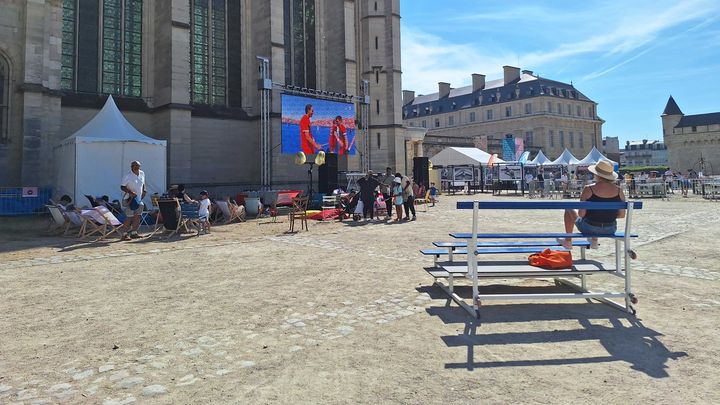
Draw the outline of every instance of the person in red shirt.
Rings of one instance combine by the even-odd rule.
[[[337,153],[341,155],[347,154],[348,150],[346,127],[342,123],[342,116],[337,116],[334,121],[331,129],[330,144],[330,151],[333,153]]]
[[[310,119],[313,115],[314,111],[312,104],[307,104],[305,107],[305,114],[300,121],[300,125],[301,147],[303,152],[307,155],[313,154],[317,151],[322,150],[321,146],[316,142],[312,134],[311,130]]]

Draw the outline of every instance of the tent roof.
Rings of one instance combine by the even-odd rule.
[[[540,166],[551,163],[550,159],[546,157],[542,151],[541,149],[533,160],[532,158],[531,162],[527,162],[532,165],[538,165]]]
[[[486,165],[491,156],[490,154],[477,148],[463,147],[448,147],[443,150],[431,158],[432,164],[435,166],[444,166],[477,165]],[[502,162],[504,161],[496,157],[495,162]]]
[[[81,128],[72,135],[62,141],[61,144],[83,142],[138,142],[157,145],[167,145],[166,141],[154,139],[142,134],[129,123],[117,107],[112,97],[113,96],[109,96],[103,108],[88,122]]]
[[[572,154],[567,148],[565,148],[562,154],[555,160],[552,162],[548,164],[552,165],[575,165],[579,162]]]
[[[581,160],[576,164],[581,165],[591,165],[596,163],[602,160],[606,160],[610,162],[614,165],[618,163],[611,160],[606,157],[595,147],[593,147],[586,157]]]

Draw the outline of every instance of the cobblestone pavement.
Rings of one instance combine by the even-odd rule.
[[[407,336],[418,348],[405,350],[420,363],[391,365],[394,374],[407,371],[413,379],[432,373],[453,373],[441,364],[416,357],[437,350],[438,338],[417,341],[410,337],[423,328],[438,334],[445,327],[428,313],[447,305],[446,300],[427,293],[431,281],[420,269],[432,262],[417,252],[435,240],[448,240],[447,233],[469,228],[466,212],[458,212],[451,207],[458,198],[444,197],[441,205],[418,215],[419,221],[403,224],[369,223],[313,223],[309,232],[285,234],[286,223],[258,226],[252,222],[216,228],[210,237],[185,238],[175,241],[115,242],[95,247],[69,239],[45,237],[0,254],[0,311],[5,314],[0,323],[0,404],[87,403],[112,404],[147,403],[227,403],[250,397],[260,403],[282,401],[277,392],[268,393],[295,364],[321,362],[334,371],[344,367],[361,372],[334,356],[354,356],[363,351],[355,345],[390,344],[392,335]],[[635,229],[641,236],[633,243],[642,258],[632,263],[638,292],[644,299],[637,308],[653,319],[688,317],[690,323],[720,309],[717,291],[720,269],[705,257],[719,235],[717,206],[703,201],[650,201],[636,216]],[[526,217],[503,213],[484,213],[480,221],[495,230],[561,229],[557,213]],[[666,246],[678,246],[698,259],[672,262],[664,257]],[[717,339],[708,336],[686,350],[717,352]],[[299,389],[300,402],[327,402],[321,393]],[[694,372],[676,369],[684,384],[694,381],[692,375],[711,366],[701,361]],[[683,342],[686,330],[666,329],[667,342]],[[611,244],[588,254],[606,261],[615,252]],[[682,316],[665,307],[663,301],[683,302]],[[397,381],[379,381],[377,386],[394,392],[400,389]],[[471,381],[456,375],[455,390],[473,390],[463,385]],[[551,285],[548,279],[533,282],[507,281],[519,285]],[[600,280],[594,285],[610,288],[619,286],[615,280]],[[442,394],[428,399],[428,403],[442,401]],[[709,230],[709,235],[694,236],[699,229]],[[317,376],[305,375],[300,380],[316,381]],[[542,330],[549,325],[530,323]],[[504,358],[494,351],[491,358]]]

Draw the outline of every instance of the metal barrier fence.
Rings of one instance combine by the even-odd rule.
[[[45,206],[49,201],[52,196],[52,188],[24,187],[26,188],[0,188],[0,216],[17,216],[24,215],[43,214],[47,212]]]

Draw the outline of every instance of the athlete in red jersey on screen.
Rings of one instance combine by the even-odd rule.
[[[314,112],[312,104],[307,104],[305,108],[305,114],[302,118],[300,122],[300,127],[301,147],[303,152],[307,155],[313,154],[322,149],[320,145],[316,142],[312,134],[311,130],[310,119]]]
[[[333,125],[331,129],[330,144],[330,151],[333,153],[337,153],[341,155],[349,154],[348,145],[347,134],[346,127],[342,123],[342,116],[337,116],[333,122]]]

